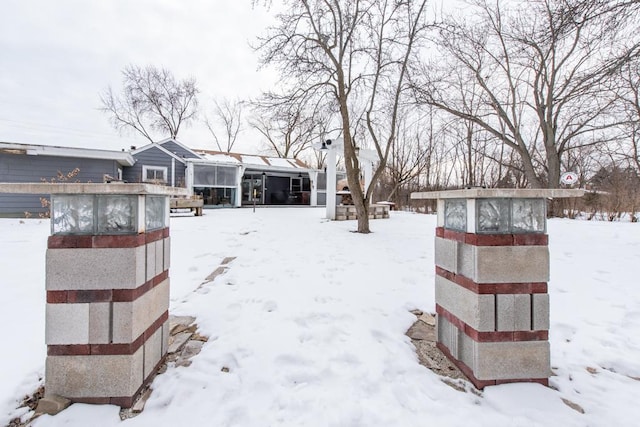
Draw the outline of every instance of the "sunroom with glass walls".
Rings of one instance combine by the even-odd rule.
[[[240,167],[237,165],[226,165],[196,164],[192,164],[192,180],[193,194],[203,197],[205,207],[230,207],[239,205],[238,201],[239,171]]]

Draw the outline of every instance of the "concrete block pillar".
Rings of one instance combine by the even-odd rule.
[[[75,402],[115,404],[124,407],[130,407],[138,393],[152,375],[167,353],[168,341],[169,275],[169,198],[165,195],[131,193],[113,194],[111,185],[104,185],[104,193],[52,194],[52,234],[49,238],[46,259],[46,335],[47,353],[45,383],[45,394],[63,396]]]
[[[549,273],[548,236],[546,232],[546,197],[572,197],[583,195],[582,191],[560,190],[466,189],[462,190],[412,194],[412,199],[438,199],[438,213],[435,240],[435,295],[437,319],[437,345],[465,374],[477,388],[511,382],[535,382],[547,385],[550,374],[549,317],[549,298],[547,292]]]
[[[144,184],[128,184],[120,183],[100,184],[34,183],[0,184],[0,193],[27,194],[51,194],[51,229],[46,256],[46,317],[45,336],[47,347],[45,396],[58,395],[76,402],[108,404],[130,407],[141,390],[151,378],[167,353],[168,345],[169,272],[170,252],[169,221],[169,196],[184,196],[189,193],[186,189]]]
[[[188,196],[188,189],[144,184],[109,183],[105,184],[56,183],[0,183],[0,193],[19,194],[51,194],[51,229],[46,256],[46,317],[45,336],[47,347],[45,383],[45,396],[58,395],[76,402],[108,404],[130,407],[145,384],[149,381],[167,353],[168,345],[169,272],[170,254],[169,219],[169,196]]]
[[[47,349],[45,391],[46,395],[60,395],[75,402],[115,404],[124,407],[130,407],[138,393],[152,375],[166,354],[168,345],[169,273],[169,197],[161,194],[142,194],[120,187],[121,194],[113,194],[113,185],[107,184],[100,192],[71,194],[52,194],[52,234],[49,238],[46,259],[46,339]]]

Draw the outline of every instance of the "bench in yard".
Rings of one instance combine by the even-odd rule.
[[[178,209],[189,209],[196,214],[194,216],[202,216],[203,210],[204,202],[202,198],[170,198],[170,208],[172,211]]]

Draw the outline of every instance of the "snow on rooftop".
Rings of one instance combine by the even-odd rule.
[[[304,169],[308,168],[303,163],[295,159],[274,157],[259,155],[244,154],[236,153],[228,153],[206,150],[195,150],[203,159],[211,161],[239,163],[249,166],[256,166],[262,169],[277,168],[281,169],[283,168]]]
[[[244,164],[256,165],[265,166],[269,166],[261,156],[243,155],[241,155],[243,165]]]
[[[288,159],[280,158],[268,158],[269,163],[273,166],[279,167],[292,168],[290,167],[296,168],[300,168],[300,166],[296,164],[292,160]]]
[[[203,159],[211,161],[229,163],[235,163],[239,164],[240,162],[236,157],[226,154],[221,154],[223,153],[218,154],[204,153],[198,153]]]

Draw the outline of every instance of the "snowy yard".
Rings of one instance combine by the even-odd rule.
[[[551,389],[535,384],[515,384],[487,387],[481,395],[456,391],[418,363],[414,347],[404,334],[415,319],[409,309],[435,312],[433,250],[435,216],[393,212],[390,219],[371,221],[372,235],[351,234],[356,222],[326,222],[323,209],[251,209],[207,210],[204,217],[172,217],[171,314],[195,316],[201,332],[211,337],[190,367],[171,368],[153,381],[153,393],[142,415],[121,423],[117,407],[76,404],[56,416],[39,417],[34,426],[295,426],[531,426],[638,426],[640,413],[640,224],[553,220],[549,222],[551,273],[549,291],[551,298]],[[25,411],[16,411],[17,399],[36,390],[44,374],[45,255],[49,224],[46,220],[0,219],[0,285],[4,294],[0,304],[0,335],[4,347],[0,355],[0,427]],[[236,256],[227,273],[196,289],[225,257]],[[564,404],[564,398],[583,407],[584,415]]]

